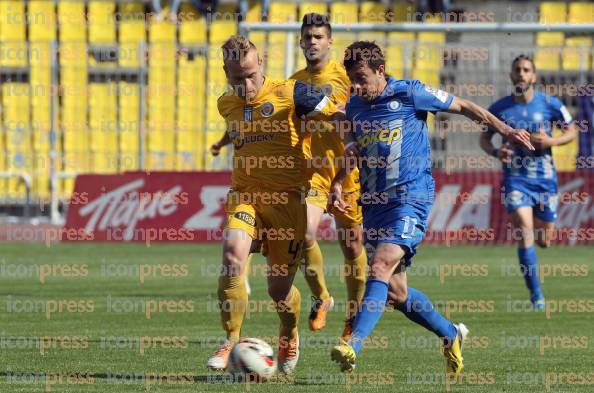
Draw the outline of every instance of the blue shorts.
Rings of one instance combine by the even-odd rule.
[[[534,217],[547,222],[553,222],[557,220],[557,209],[558,205],[557,184],[556,180],[540,179],[532,179],[512,177],[506,177],[503,183],[504,190],[503,197],[507,212],[511,213],[521,207],[526,206],[532,206]]]
[[[423,241],[428,218],[434,198],[434,181],[429,175],[429,179],[425,179],[401,186],[396,198],[391,198],[387,203],[363,205],[364,242],[369,261],[373,259],[373,254],[379,245],[383,243],[397,244],[405,249],[404,266],[410,266],[413,258],[416,253],[416,247]]]

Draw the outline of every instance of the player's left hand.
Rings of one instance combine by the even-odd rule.
[[[333,182],[330,189],[330,193],[328,201],[327,209],[326,209],[329,214],[333,215],[337,211],[346,214],[349,207],[351,206],[342,199],[342,185],[337,182]]]
[[[543,149],[548,148],[554,145],[554,138],[551,137],[547,135],[545,129],[541,128],[538,133],[532,133],[530,136],[530,140],[536,148]]]
[[[530,133],[523,129],[518,129],[506,135],[507,140],[513,144],[528,148],[530,150],[535,150],[535,149],[531,142]]]

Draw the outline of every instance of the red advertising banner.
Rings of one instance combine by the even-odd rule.
[[[230,172],[139,172],[116,175],[82,175],[77,177],[68,212],[62,239],[66,241],[81,240],[138,242],[220,242],[223,237],[223,229],[225,218],[224,203],[230,182]],[[517,235],[513,230],[502,202],[501,187],[501,174],[496,172],[445,173],[435,170],[436,196],[430,216],[425,242],[436,244],[492,244],[512,243]],[[557,227],[554,237],[554,243],[571,244],[594,243],[594,172],[559,173],[559,203]],[[321,239],[332,240],[337,238],[332,217],[326,216],[322,221],[318,234]]]

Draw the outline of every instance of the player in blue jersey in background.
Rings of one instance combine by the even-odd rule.
[[[434,181],[431,174],[431,152],[426,121],[428,112],[444,111],[462,114],[475,121],[481,122],[513,142],[531,148],[529,133],[524,130],[515,131],[486,110],[466,100],[454,97],[446,92],[430,88],[417,80],[397,80],[385,74],[385,60],[381,49],[373,42],[359,41],[350,45],[345,52],[344,66],[351,82],[352,95],[346,107],[346,115],[350,123],[350,132],[345,132],[345,156],[355,158],[360,171],[361,195],[360,201],[363,206],[363,226],[370,267],[364,296],[355,320],[351,339],[333,348],[331,358],[340,364],[342,371],[352,371],[359,350],[381,317],[388,300],[409,319],[435,333],[442,341],[442,349],[447,361],[447,372],[458,375],[462,369],[462,343],[468,331],[463,324],[456,325],[444,318],[436,309],[424,293],[407,286],[406,266],[410,265],[418,245],[423,239],[428,217],[434,198]],[[349,168],[342,168],[332,183],[330,209],[343,210],[346,204],[342,199],[342,179]]]
[[[518,243],[518,255],[521,270],[530,293],[530,299],[535,309],[544,309],[545,303],[539,280],[537,258],[534,243],[542,247],[549,247],[557,215],[557,177],[552,157],[551,147],[569,143],[577,137],[578,131],[569,112],[558,98],[535,91],[534,87],[537,77],[534,63],[531,58],[521,54],[512,63],[510,77],[514,87],[513,94],[502,98],[494,103],[489,109],[494,115],[514,128],[523,128],[531,132],[531,140],[536,148],[534,151],[519,147],[512,147],[505,143],[499,148],[495,148],[491,141],[493,134],[492,129],[481,135],[480,145],[483,150],[502,161],[504,177],[504,202],[514,227],[515,239]],[[551,136],[554,125],[563,128],[563,135],[556,137]]]

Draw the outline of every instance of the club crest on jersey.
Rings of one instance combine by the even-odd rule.
[[[402,106],[402,105],[399,101],[395,100],[391,100],[387,105],[388,110],[392,112],[395,112],[399,110]]]
[[[254,107],[250,105],[246,105],[245,107],[244,105],[244,121],[252,121],[253,108]]]
[[[331,85],[329,84],[325,84],[320,87],[321,92],[326,96],[329,97],[332,95],[333,90]]]
[[[274,108],[273,104],[269,102],[265,102],[260,108],[260,114],[264,117],[271,117],[274,112]]]

